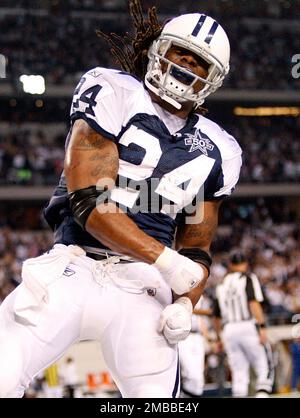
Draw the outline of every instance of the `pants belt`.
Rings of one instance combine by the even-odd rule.
[[[99,261],[103,260],[107,260],[112,256],[108,255],[108,256],[105,254],[97,254],[89,252],[86,252],[86,256],[95,260]],[[128,263],[135,262],[132,260],[128,260],[122,259],[120,256],[119,263]]]

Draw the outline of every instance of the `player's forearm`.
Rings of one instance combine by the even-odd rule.
[[[112,250],[129,256],[139,261],[142,261],[151,264],[155,262],[164,249],[164,245],[159,242],[145,233],[123,212],[114,205],[114,203],[109,203],[106,207],[109,213],[100,213],[97,208],[93,210],[88,219],[86,225],[86,230],[94,237]]]
[[[202,210],[202,216],[199,220],[199,223],[188,223],[180,224],[178,228],[177,228],[175,245],[177,250],[184,248],[199,248],[205,251],[209,252],[210,247],[216,231],[218,223],[218,212],[221,202],[209,201],[208,202],[204,202]]]
[[[217,339],[220,339],[222,328],[222,323],[221,318],[217,317],[213,317],[212,321],[213,327],[216,333]]]
[[[112,250],[132,257],[137,260],[149,263],[154,263],[164,248],[162,244],[146,234],[124,213],[111,201],[108,205],[108,210],[100,211],[106,205],[97,203],[96,197],[100,197],[104,193],[114,188],[119,167],[119,157],[117,145],[96,132],[83,120],[76,120],[73,126],[69,145],[67,150],[64,168],[71,209],[77,222],[94,237]],[[90,205],[96,207],[90,211],[86,211]],[[94,185],[95,190],[91,189]]]

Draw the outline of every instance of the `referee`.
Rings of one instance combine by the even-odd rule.
[[[256,275],[248,272],[249,268],[248,262],[244,254],[240,252],[235,252],[230,255],[229,272],[225,276],[222,283],[216,287],[216,299],[213,313],[215,329],[219,340],[223,325],[222,338],[225,350],[227,354],[232,376],[232,393],[234,397],[246,397],[248,394],[248,389],[250,378],[249,369],[251,365],[256,374],[256,397],[267,397],[271,393],[274,379],[274,371],[271,347],[267,339],[264,314],[261,305],[263,300],[263,296],[259,281]]]

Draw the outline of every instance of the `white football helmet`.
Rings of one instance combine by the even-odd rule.
[[[152,44],[149,49],[148,54],[149,61],[145,78],[145,83],[148,88],[163,99],[173,105],[175,108],[180,109],[183,103],[187,101],[191,101],[195,103],[194,107],[196,108],[202,104],[207,96],[217,90],[222,84],[225,77],[229,73],[230,44],[227,35],[221,26],[212,18],[203,14],[197,13],[192,13],[179,16],[169,21],[164,27],[159,37]],[[166,58],[166,53],[172,45],[178,46],[191,51],[198,55],[209,64],[208,71],[208,77],[204,79],[194,74],[188,69],[175,64]],[[195,93],[193,87],[198,80],[205,84],[199,92]],[[165,63],[166,71],[162,73],[162,63]]]

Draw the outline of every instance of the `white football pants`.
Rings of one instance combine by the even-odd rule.
[[[201,396],[203,392],[204,386],[204,375],[205,353],[205,340],[203,336],[198,332],[194,333],[190,333],[188,337],[184,340],[178,343],[180,363],[181,369],[182,387],[191,395],[197,396]]]
[[[222,337],[227,355],[232,376],[232,394],[236,397],[246,397],[248,394],[248,389],[250,378],[249,366],[252,366],[256,375],[256,391],[266,391],[270,393],[272,391],[273,379],[272,372],[264,346],[260,343],[258,333],[252,320],[233,323],[229,323],[225,325]]]
[[[44,369],[59,359],[73,343],[83,340],[99,340],[105,361],[116,384],[124,397],[177,397],[179,390],[179,376],[177,346],[170,346],[164,337],[156,331],[160,314],[164,307],[172,302],[171,290],[166,284],[155,267],[144,263],[114,263],[110,261],[96,261],[83,255],[75,257],[61,276],[54,280],[47,281],[47,298],[37,306],[30,300],[24,281],[6,298],[0,307],[0,397],[21,397],[31,380]],[[45,279],[50,270],[47,266],[47,258],[44,257],[43,262],[36,266],[40,276],[33,287],[40,299]],[[69,247],[60,245],[53,247],[65,248]],[[153,288],[150,292],[145,289]]]

